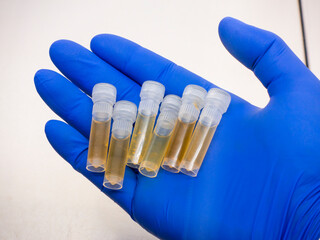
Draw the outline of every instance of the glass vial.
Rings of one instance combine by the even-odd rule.
[[[189,144],[194,127],[197,120],[199,116],[200,111],[204,104],[204,100],[207,93],[205,89],[199,86],[195,85],[188,85],[184,90],[182,98],[182,104],[179,112],[178,119],[176,126],[173,132],[172,139],[170,143],[162,164],[162,168],[168,171],[175,173],[179,173],[179,166],[183,156],[186,151]]]
[[[226,92],[217,88],[213,88],[209,90],[207,95],[205,105],[201,113],[199,120],[192,136],[191,142],[185,155],[180,165],[180,171],[185,174],[194,177],[196,177],[203,161],[216,129],[221,119],[223,114],[226,112],[231,100],[230,95]]]
[[[139,170],[142,175],[152,178],[157,176],[159,169],[167,148],[169,143],[169,141],[176,123],[179,111],[181,104],[181,98],[175,95],[167,95],[164,99],[161,105],[160,110],[160,114],[158,118],[156,126],[153,132],[152,137],[146,151],[145,155],[143,155]]]
[[[92,112],[92,119],[90,136],[89,143],[87,162],[86,167],[88,171],[95,172],[104,172],[107,155],[110,129],[113,106],[116,100],[116,89],[113,85],[105,83],[99,83],[94,86],[92,92],[93,107]]]
[[[137,108],[135,104],[131,102],[127,101],[120,101],[115,104],[113,114],[113,122],[112,131],[109,150],[104,179],[103,183],[104,187],[115,190],[121,189],[123,185],[123,180],[127,161],[128,153],[130,138],[132,130],[132,126],[136,118]]]
[[[128,157],[128,161],[127,166],[138,169],[141,161],[151,137],[155,121],[156,116],[158,112],[159,105],[163,99],[165,88],[161,83],[154,81],[147,81],[143,83],[140,94],[141,100],[139,105],[138,114],[135,125],[130,145]]]

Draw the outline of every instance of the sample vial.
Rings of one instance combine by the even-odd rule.
[[[138,114],[135,125],[130,145],[128,157],[128,161],[127,166],[134,168],[139,168],[139,165],[144,154],[151,137],[155,121],[156,116],[158,112],[159,105],[163,99],[165,88],[161,83],[154,81],[147,81],[143,83],[140,94],[141,100],[139,105]]]
[[[99,83],[94,86],[92,92],[93,107],[92,114],[92,119],[90,136],[89,143],[87,163],[86,167],[88,171],[95,172],[102,172],[105,170],[105,166],[107,155],[108,148],[111,118],[113,107],[116,100],[116,89],[113,85],[105,83]]]
[[[160,114],[158,118],[156,126],[153,132],[152,137],[146,151],[145,155],[143,155],[139,170],[142,175],[149,177],[156,177],[167,148],[171,136],[176,123],[179,111],[181,104],[181,98],[175,95],[167,95],[164,99],[161,105],[160,110]]]
[[[168,171],[175,173],[179,173],[179,166],[183,156],[186,151],[196,122],[199,116],[200,111],[204,104],[204,100],[207,93],[205,89],[199,86],[195,85],[188,85],[184,90],[182,98],[182,104],[179,112],[178,119],[176,126],[173,132],[172,139],[170,143],[162,164],[162,168]]]
[[[223,114],[226,112],[231,100],[230,95],[226,92],[220,89],[216,88],[211,88],[208,93],[206,99],[205,107],[203,109],[196,127],[192,136],[192,139],[180,165],[180,171],[185,174],[194,177],[196,177],[205,156],[214,134]]]
[[[117,190],[122,188],[123,184],[123,180],[127,161],[128,153],[130,138],[132,130],[132,126],[136,118],[137,108],[135,104],[131,102],[127,101],[120,101],[115,104],[113,114],[113,121],[112,132],[105,173],[103,184],[106,188]]]

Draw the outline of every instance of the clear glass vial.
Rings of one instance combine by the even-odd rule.
[[[142,158],[142,161],[139,168],[140,173],[145,176],[150,177],[156,177],[167,148],[174,128],[176,123],[181,104],[181,98],[175,95],[167,95],[164,99],[161,105],[160,110],[160,114],[158,118],[156,126],[153,132],[152,137],[149,144],[145,154]]]
[[[175,173],[179,173],[179,166],[183,156],[186,151],[189,144],[194,127],[199,116],[200,111],[204,105],[204,101],[207,91],[203,88],[197,85],[188,85],[184,90],[182,98],[182,104],[179,112],[178,119],[177,123],[172,135],[169,146],[166,153],[162,164],[162,168],[168,171]]]
[[[112,132],[105,173],[104,179],[103,183],[104,187],[115,190],[121,189],[123,185],[123,180],[127,161],[128,153],[130,138],[132,130],[132,126],[136,118],[137,108],[135,104],[131,102],[127,101],[120,101],[115,104],[113,114],[113,121]]]
[[[127,166],[134,168],[139,168],[139,165],[146,150],[146,148],[151,138],[156,116],[158,112],[159,105],[163,99],[165,88],[161,83],[154,81],[145,81],[142,86],[140,94],[141,100],[139,105],[138,114],[135,125],[130,145],[128,157],[128,161]]]
[[[216,88],[211,88],[206,97],[206,102],[204,107],[201,113],[199,120],[192,136],[192,139],[180,165],[180,171],[185,174],[194,177],[196,177],[203,161],[216,129],[221,119],[223,114],[226,112],[231,100],[230,95],[226,92],[220,89]]]
[[[113,85],[105,83],[99,83],[94,86],[92,92],[93,107],[92,112],[92,119],[90,135],[88,152],[87,163],[86,167],[88,171],[95,172],[104,172],[107,155],[109,139],[111,120],[112,113],[114,104],[116,100],[116,89]]]

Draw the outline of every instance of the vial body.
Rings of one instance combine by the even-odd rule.
[[[116,89],[113,85],[106,83],[98,83],[93,87],[92,94],[93,107],[92,110],[92,119],[90,135],[88,151],[86,170],[93,172],[103,172],[105,169],[106,159],[107,157],[109,138],[111,121],[111,117],[113,109],[113,106],[116,100]]]
[[[192,139],[180,165],[180,171],[185,174],[194,177],[196,177],[200,168],[207,151],[210,145],[212,139],[216,130],[217,126],[206,126],[199,122],[196,127],[192,136]]]
[[[130,135],[124,139],[118,138],[113,134],[112,134],[110,142],[110,144],[107,163],[106,166],[104,181],[103,183],[104,187],[115,190],[121,189],[123,185],[123,180],[125,172],[125,167],[126,167],[128,151],[130,139]]]
[[[180,165],[180,171],[185,174],[194,177],[196,177],[206,154],[217,127],[221,120],[222,116],[227,110],[231,100],[231,96],[226,92],[220,89],[216,88],[211,88],[206,97],[206,102],[204,107],[201,113],[198,123],[194,132],[189,146],[186,152]]]
[[[140,173],[145,176],[153,178],[154,177],[156,177],[160,167],[162,160],[164,156],[170,140],[171,134],[166,136],[163,136],[159,135],[155,132],[154,132],[151,139],[149,146],[143,158],[144,159],[141,164],[139,168]]]
[[[106,121],[98,121],[94,119],[92,119],[91,129],[89,143],[87,163],[87,170],[88,170],[92,172],[104,172],[105,170],[105,166],[107,157],[109,138],[110,130],[111,118]]]
[[[183,156],[185,153],[188,147],[196,121],[186,123],[180,119],[178,119],[177,124],[173,132],[172,139],[169,146],[162,163],[162,168],[166,170],[174,173],[178,173],[179,171],[179,166]]]
[[[182,159],[188,147],[192,134],[194,127],[199,116],[200,110],[202,109],[207,91],[203,88],[199,86],[190,84],[184,90],[182,97],[182,102],[181,107],[179,111],[177,124],[174,130],[168,149],[166,153],[162,164],[162,168],[168,171],[175,173],[179,173],[179,166]]]
[[[158,118],[156,126],[153,132],[152,137],[145,152],[142,156],[142,160],[139,169],[140,173],[145,176],[150,177],[156,177],[158,173],[161,163],[165,154],[174,129],[176,124],[177,119],[179,110],[181,106],[181,98],[176,95],[170,95],[166,96],[162,102],[160,110],[160,114]]]
[[[115,190],[121,189],[123,185],[123,181],[124,177],[128,154],[130,138],[132,130],[132,126],[135,120],[136,116],[137,109],[136,105],[131,102],[122,100],[116,103],[114,107],[113,118],[113,122],[112,131],[109,150],[104,179],[103,183],[104,187]]]
[[[159,106],[163,99],[165,88],[161,83],[154,81],[145,81],[142,85],[140,95],[141,100],[139,104],[138,114],[131,141],[129,149],[128,160],[127,166],[134,168],[138,168],[143,156],[144,155],[148,144],[151,138],[155,121],[156,116],[158,112]]]
[[[138,169],[143,156],[146,152],[147,146],[151,138],[156,116],[155,114],[150,116],[145,115],[140,112],[139,111],[136,121],[133,132],[128,155],[128,160],[127,165],[130,167]]]

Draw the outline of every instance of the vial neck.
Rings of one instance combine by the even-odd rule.
[[[162,111],[159,116],[155,130],[156,134],[163,136],[167,136],[171,133],[175,126],[178,115],[178,113],[177,112],[168,110],[169,111]]]
[[[216,126],[219,124],[222,117],[222,114],[220,109],[216,108],[216,106],[215,105],[207,104],[203,109],[201,113],[199,121],[202,125],[210,127]]]
[[[203,107],[203,99],[202,101],[199,97],[193,96],[188,96],[183,98],[182,99],[182,105],[186,104],[190,104],[194,105],[197,109],[201,110]]]
[[[132,126],[133,122],[127,119],[116,118],[115,120],[114,118],[112,129],[112,133],[114,137],[120,139],[124,139],[130,136],[132,131]]]
[[[109,96],[94,96],[93,95],[92,100],[94,104],[101,103],[107,103],[113,106],[115,102],[114,99],[113,99]]]
[[[210,106],[215,108],[219,111],[220,111],[221,114],[224,114],[226,109],[224,107],[225,104],[221,101],[216,99],[214,100],[208,101],[205,106],[206,108],[206,106]]]
[[[192,102],[190,103],[183,103],[180,109],[179,114],[179,119],[183,122],[187,123],[191,123],[197,120],[199,116],[200,111]]]
[[[159,102],[154,100],[155,99],[146,98],[142,98],[140,102],[138,112],[146,116],[152,116],[157,114],[158,112],[159,106]]]
[[[92,114],[92,118],[97,121],[101,121],[102,122],[110,120],[112,113],[112,104],[108,103],[110,102],[106,102],[98,101],[100,102],[95,102],[93,105]]]
[[[165,109],[161,111],[159,115],[158,120],[174,122],[177,119],[178,115],[178,111],[177,111],[170,109]]]

